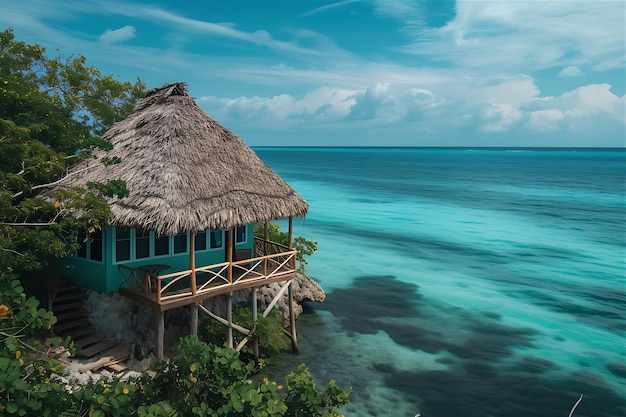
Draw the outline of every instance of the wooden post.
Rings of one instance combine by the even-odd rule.
[[[257,287],[253,287],[251,294],[251,304],[253,324],[256,325],[257,317]],[[253,336],[253,351],[254,357],[258,362],[259,356],[259,341],[256,332]]]
[[[290,321],[290,331],[292,342],[292,350],[295,352],[299,352],[299,347],[298,347],[296,330],[295,317],[293,305],[293,294],[292,287],[293,282],[292,280],[289,284],[288,291],[288,301]]]
[[[291,216],[289,217],[288,230],[288,246],[289,250],[292,250],[292,246],[293,242],[292,243],[293,237],[293,217]],[[295,255],[292,259],[291,265],[293,270],[295,270],[296,266],[296,260]]]
[[[269,221],[266,221],[264,225],[264,251],[263,255],[267,255],[268,253],[268,248],[267,248],[269,237]]]
[[[269,231],[269,221],[266,221],[264,225],[264,251],[263,256],[267,256],[269,251],[268,249]],[[263,276],[266,277],[267,275],[267,268],[268,260],[264,258],[263,263]]]
[[[293,227],[293,217],[291,216],[289,217],[288,228],[288,247],[291,251],[292,247]]]
[[[165,312],[161,311],[157,313],[157,347],[157,360],[163,360],[164,354],[164,313]]]
[[[234,237],[233,230],[232,228],[228,230],[227,249],[227,260],[229,264],[227,271],[227,276],[228,282],[232,285],[233,281],[232,280],[232,269],[233,255]]]
[[[190,325],[191,329],[191,335],[197,336],[198,328],[198,319],[199,321],[198,312],[198,305],[194,303],[194,304],[191,305],[191,321]]]
[[[227,320],[228,324],[227,329],[227,343],[229,348],[233,348],[233,342],[232,309],[232,294],[231,292],[228,296],[227,309]]]
[[[194,231],[190,233],[190,252],[189,259],[191,274],[191,287],[192,295],[196,295],[197,291],[196,271],[195,268],[195,240],[196,232]],[[197,312],[196,317],[197,319]]]

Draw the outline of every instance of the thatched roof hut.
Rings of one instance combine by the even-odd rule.
[[[91,159],[83,161],[75,167],[76,175],[69,175],[59,186],[66,187],[85,184],[90,181],[125,180],[130,196],[121,199],[113,198],[108,199],[113,216],[112,225],[153,230],[160,234],[172,234],[209,229],[226,230],[236,226],[295,216],[300,217],[307,214],[308,203],[260,159],[239,137],[205,114],[188,93],[186,83],[176,83],[149,92],[126,119],[115,125],[102,136],[114,146],[111,151],[95,151]],[[104,166],[102,157],[122,159],[120,163]]]

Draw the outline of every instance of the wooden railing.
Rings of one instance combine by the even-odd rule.
[[[295,272],[295,263],[296,251],[277,243],[255,238],[255,256],[253,258],[196,267],[194,275],[191,269],[161,275],[122,265],[118,265],[123,279],[121,287],[137,291],[152,299],[156,298],[157,303],[199,295],[208,295],[212,292],[225,292],[222,290],[230,288],[236,289],[263,285],[263,281],[267,281]]]

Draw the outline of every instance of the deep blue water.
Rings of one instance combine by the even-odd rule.
[[[318,249],[306,268],[327,292],[327,300],[298,319],[300,355],[286,355],[276,367],[284,374],[285,364],[305,362],[321,385],[334,377],[342,387],[353,387],[352,403],[343,410],[347,416],[411,416],[420,413],[423,417],[566,416],[581,393],[585,396],[574,417],[626,416],[626,210],[625,191],[626,153],[622,150],[556,149],[515,149],[256,148],[257,154],[309,201],[310,210],[306,220],[295,220],[296,233],[318,242]]]

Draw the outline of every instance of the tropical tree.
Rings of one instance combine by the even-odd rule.
[[[42,198],[42,193],[64,176],[76,162],[87,157],[94,147],[109,148],[110,144],[100,139],[100,135],[114,123],[128,115],[139,98],[144,95],[145,85],[138,79],[135,83],[117,81],[113,76],[104,76],[97,68],[87,66],[84,56],[75,56],[50,58],[43,47],[17,41],[12,30],[4,30],[0,35],[0,279],[13,277],[17,271],[25,275],[30,271],[54,272],[57,259],[75,247],[79,231],[96,230],[109,220],[110,212],[101,195],[123,195],[126,191],[123,181],[115,181],[104,184],[92,184],[87,189],[76,188]],[[82,214],[79,218],[65,216],[70,210]],[[105,159],[102,163],[116,163]]]

